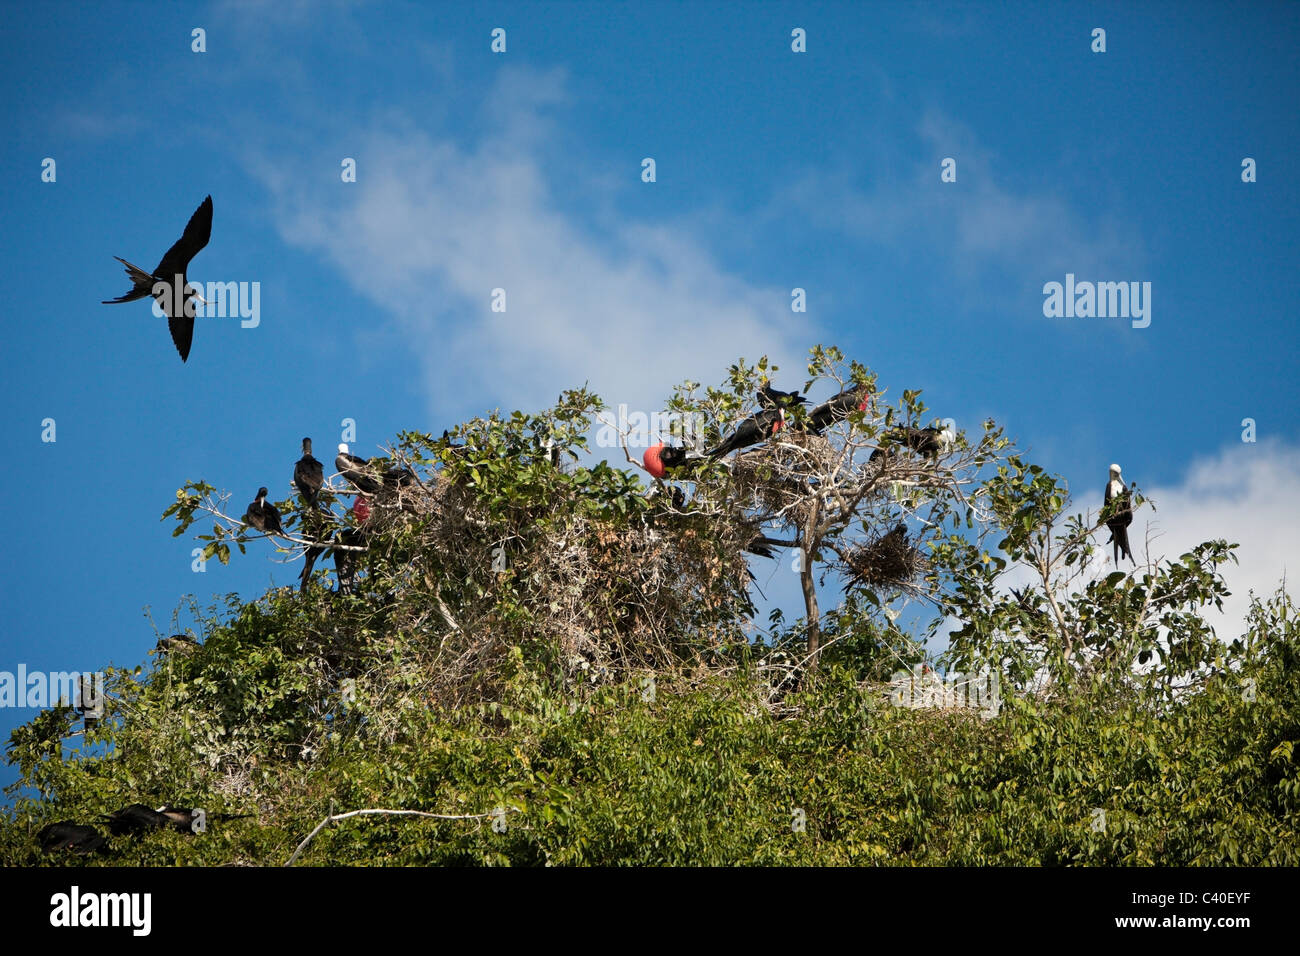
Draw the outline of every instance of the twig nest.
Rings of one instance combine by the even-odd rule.
[[[844,562],[852,577],[849,586],[861,583],[873,588],[906,588],[927,569],[924,556],[909,542],[905,525],[899,524],[892,530],[867,543],[857,545],[846,553]]]

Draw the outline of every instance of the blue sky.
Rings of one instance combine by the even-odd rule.
[[[875,369],[893,394],[920,387],[933,411],[969,428],[992,416],[1094,509],[1112,460],[1157,497],[1165,551],[1221,535],[1244,543],[1235,591],[1276,585],[1297,537],[1296,263],[1300,223],[1297,112],[1300,7],[1290,4],[779,4],[118,4],[11,6],[3,36],[2,254],[7,338],[2,386],[16,467],[0,475],[9,515],[0,670],[62,670],[142,663],[155,640],[144,607],[165,634],[182,595],[253,594],[297,579],[261,542],[242,560],[192,573],[190,547],[157,519],[184,480],[203,478],[246,503],[262,483],[284,497],[303,434],[332,450],[345,417],[357,421],[356,450],[369,456],[404,427],[436,432],[495,407],[537,409],[586,381],[611,404],[656,410],[680,380],[720,381],[733,360],[768,354],[800,381],[808,347],[831,342]],[[116,254],[151,269],[207,193],[215,200],[212,240],[191,266],[191,279],[261,283],[260,324],[201,318],[185,365],[147,304],[99,305],[127,288]],[[1078,279],[1152,283],[1151,321],[1043,317],[1043,284]],[[0,737],[34,712],[0,709]],[[791,288],[807,289],[808,313],[790,312]],[[340,181],[342,158],[357,160],[357,183]],[[495,287],[509,294],[504,316],[488,308]],[[506,29],[506,53],[490,52],[492,28]],[[1257,161],[1258,182],[1241,182],[1242,158]],[[939,181],[943,158],[956,159],[957,182]],[[807,53],[791,52],[793,28],[807,30]],[[1245,417],[1256,419],[1259,442],[1240,441]],[[642,158],[655,158],[657,182],[641,182]],[[1091,52],[1093,27],[1106,29],[1106,53]],[[206,53],[191,52],[193,28],[206,30]],[[56,420],[57,442],[41,442],[43,419]],[[45,157],[56,160],[56,182],[40,179]]]

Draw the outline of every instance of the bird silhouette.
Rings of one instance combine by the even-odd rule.
[[[155,270],[148,272],[120,257],[114,257],[124,265],[126,273],[133,283],[133,289],[116,299],[103,300],[102,304],[115,304],[133,301],[152,294],[167,315],[171,336],[182,361],[186,361],[191,348],[194,325],[194,312],[189,300],[198,290],[192,291],[187,281],[187,268],[194,256],[208,244],[211,231],[213,206],[210,194],[192,215],[182,235],[164,255]]]
[[[314,507],[324,481],[323,466],[312,454],[312,442],[310,438],[302,438],[302,457],[295,464],[293,483],[304,498],[309,508]]]

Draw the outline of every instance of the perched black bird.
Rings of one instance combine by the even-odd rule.
[[[60,850],[70,851],[80,855],[107,851],[107,841],[93,826],[76,824],[71,821],[62,821],[46,825],[38,832],[37,837],[43,853],[51,853]]]
[[[1016,600],[1017,604],[1021,610],[1032,614],[1036,609],[1031,595],[1029,586],[1027,584],[1024,588],[1018,589],[1014,587],[1009,588],[1010,593]]]
[[[765,408],[789,408],[806,403],[807,399],[799,394],[798,390],[787,392],[778,390],[771,387],[770,382],[764,380],[757,393],[756,397],[760,405]]]
[[[455,457],[463,458],[469,451],[469,446],[465,443],[460,443],[453,441],[449,431],[444,429],[441,440],[447,450]]]
[[[814,434],[819,434],[837,421],[841,420],[856,410],[865,411],[868,407],[868,393],[865,386],[852,385],[814,408],[808,415],[806,429]]]
[[[324,482],[323,466],[312,454],[312,443],[310,438],[302,438],[302,458],[295,463],[293,483],[305,500],[309,508],[315,506],[317,498]]]
[[[395,464],[386,469],[382,475],[384,485],[390,487],[408,487],[415,483],[415,474],[409,467]]]
[[[664,478],[668,469],[674,469],[709,460],[705,455],[676,446],[666,446],[661,442],[648,448],[643,454],[643,466],[655,478]]]
[[[735,450],[767,440],[776,434],[783,426],[785,419],[785,410],[779,406],[764,409],[744,420],[730,436],[715,448],[705,452],[706,456],[713,459],[719,458]]]
[[[162,653],[189,653],[198,647],[198,642],[190,634],[175,634],[158,640],[155,650]]]
[[[189,304],[191,296],[198,293],[187,282],[187,268],[194,256],[207,245],[210,237],[213,212],[212,198],[209,194],[192,215],[181,238],[166,252],[155,270],[150,273],[119,257],[113,257],[123,264],[134,286],[131,291],[113,300],[104,300],[102,304],[113,304],[133,301],[152,294],[167,314],[171,336],[182,361],[186,361],[191,347],[194,325],[194,312]],[[162,282],[167,288],[157,288]]]
[[[1120,564],[1121,556],[1127,556],[1135,567],[1136,563],[1131,553],[1127,530],[1133,519],[1131,493],[1122,479],[1120,465],[1112,464],[1109,468],[1109,481],[1106,487],[1103,506],[1103,517],[1110,532],[1110,540],[1113,544],[1113,558],[1116,565]]]
[[[338,584],[338,594],[348,594],[352,592],[355,582],[355,577],[361,552],[334,547],[333,554]],[[346,546],[363,547],[367,544],[367,535],[361,528],[345,528],[335,534],[335,542]]]
[[[104,819],[111,833],[118,836],[128,834],[146,832],[157,829],[161,829],[169,825],[169,820],[165,815],[143,804],[135,803],[106,815]]]
[[[200,815],[199,811],[189,808],[165,806],[155,810],[143,804],[135,803],[106,815],[104,819],[113,835],[138,834],[155,830],[170,829],[183,834],[191,834],[202,831],[203,824],[196,826],[196,820],[228,820],[250,815],[246,814],[234,815],[230,814]]]
[[[946,427],[942,429],[934,427],[919,428],[911,427],[898,427],[890,430],[881,437],[882,445],[871,454],[870,460],[875,461],[883,454],[887,454],[890,445],[899,444],[927,457],[936,457],[953,442],[953,432]]]
[[[340,443],[335,461],[336,470],[361,491],[367,494],[372,494],[379,490],[381,484],[372,474],[367,460],[351,454],[347,443]]]
[[[907,525],[900,521],[897,525],[881,538],[881,543],[892,549],[901,549],[907,547]]]
[[[269,490],[262,486],[258,491],[256,500],[249,505],[246,513],[243,517],[243,521],[254,528],[267,534],[284,534],[280,514],[274,505],[265,500]]]

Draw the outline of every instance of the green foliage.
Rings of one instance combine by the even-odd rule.
[[[766,709],[747,670],[692,687],[624,685],[566,698],[521,670],[501,703],[449,712],[406,708],[386,744],[373,732],[374,704],[364,699],[320,722],[332,726],[313,754],[278,759],[270,739],[240,793],[227,776],[176,758],[166,741],[119,735],[114,758],[68,760],[47,777],[48,801],[21,801],[0,829],[0,856],[12,863],[39,862],[31,834],[46,820],[89,819],[130,799],[188,801],[214,811],[251,812],[253,817],[214,823],[200,836],[161,833],[113,840],[112,852],[90,864],[280,864],[330,810],[378,807],[480,815],[511,807],[503,834],[494,831],[487,816],[461,821],[366,816],[328,826],[305,850],[301,863],[387,865],[734,865],[920,864],[1293,865],[1300,861],[1300,772],[1293,752],[1300,733],[1300,649],[1293,605],[1281,594],[1258,607],[1236,669],[1162,709],[1093,692],[1053,702],[1010,697],[992,720],[970,711],[927,711],[889,706],[880,691],[829,665],[816,688],[789,697],[784,717]],[[238,647],[265,646],[277,619],[269,614],[238,622],[239,634],[205,652],[216,659],[187,674],[186,685],[231,663]],[[148,686],[134,704],[155,715],[154,736],[181,733],[159,716],[158,688]],[[226,703],[249,712],[275,712],[274,695],[261,704],[241,695]],[[288,724],[275,720],[268,738],[283,737]],[[168,683],[159,669],[150,685]]]
[[[680,512],[645,494],[637,475],[605,464],[556,469],[543,449],[550,441],[570,455],[583,449],[600,399],[579,389],[538,415],[496,413],[462,425],[448,439],[407,431],[390,452],[421,478],[409,498],[377,496],[356,588],[346,595],[326,589],[322,570],[303,592],[279,588],[245,604],[233,595],[201,617],[202,645],[156,652],[148,668],[106,670],[106,714],[78,737],[75,711],[52,707],[12,734],[6,757],[20,769],[22,792],[0,820],[0,862],[55,865],[283,864],[327,814],[367,808],[417,810],[458,819],[363,815],[329,824],[302,850],[302,865],[983,865],[1295,865],[1299,863],[1300,632],[1287,594],[1254,603],[1248,632],[1229,643],[1215,638],[1202,613],[1226,594],[1218,570],[1234,547],[1218,540],[1136,573],[1086,577],[1098,525],[1070,513],[1065,484],[1015,455],[993,422],[959,444],[960,473],[910,455],[885,463],[910,481],[902,503],[929,522],[926,595],[959,621],[948,663],[968,673],[990,665],[1003,681],[998,714],[892,706],[886,680],[923,659],[922,641],[898,628],[876,589],[853,588],[832,611],[791,621],[774,609],[765,641],[753,643],[744,546],[752,539],[755,487],[721,466],[700,468],[694,493],[705,505]],[[102,814],[134,802],[203,807],[208,831],[116,837],[103,857],[42,856],[35,833],[60,819],[102,825]],[[166,512],[179,534],[217,513],[204,553],[225,561],[254,540],[202,481],[189,483]],[[669,407],[700,413],[721,436],[772,366],[737,364],[720,390],[684,384]],[[853,535],[892,525],[900,505],[868,460],[862,499],[870,508],[798,525],[831,551]],[[842,429],[863,453],[883,426],[925,421],[919,392],[907,391],[896,409],[850,415]],[[811,624],[821,628],[819,679],[796,681]],[[818,346],[809,363],[810,382],[843,372],[843,355]],[[281,506],[289,532],[318,534],[291,500]],[[1002,586],[1010,569],[1030,570],[1036,582],[1009,597]],[[875,391],[874,375],[854,362],[846,378]]]

